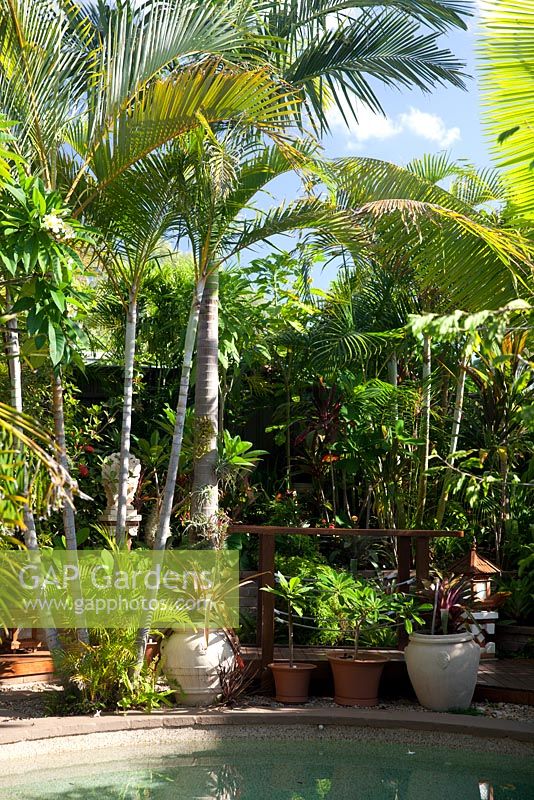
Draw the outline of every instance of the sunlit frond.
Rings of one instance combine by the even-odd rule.
[[[57,447],[52,437],[44,431],[28,416],[18,413],[10,406],[0,404],[0,525],[7,527],[24,527],[23,512],[26,505],[37,515],[45,515],[53,509],[59,507],[65,499],[65,488],[70,493],[77,489],[76,484],[59,463]]]
[[[485,110],[484,117],[493,152],[499,166],[504,167],[504,173],[516,212],[519,216],[531,220],[534,216],[534,107],[532,101],[534,90],[534,79],[532,68],[534,57],[534,9],[531,3],[520,0],[486,0],[482,3],[481,16],[481,41],[479,47],[479,66]]]

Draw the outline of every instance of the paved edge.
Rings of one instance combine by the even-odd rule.
[[[293,726],[297,725],[335,727],[376,728],[446,733],[497,739],[506,739],[534,743],[534,723],[442,713],[403,711],[380,711],[338,708],[325,710],[305,709],[263,709],[253,708],[240,710],[209,710],[187,709],[171,712],[106,714],[96,717],[50,717],[27,720],[11,720],[0,723],[0,745],[93,733],[166,728],[201,728],[223,726],[257,726],[268,725]]]

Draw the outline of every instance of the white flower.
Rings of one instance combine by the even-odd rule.
[[[42,228],[50,233],[56,239],[68,241],[75,238],[75,232],[71,225],[64,222],[57,214],[47,214],[43,216],[42,224]]]

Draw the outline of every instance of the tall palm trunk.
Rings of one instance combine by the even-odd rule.
[[[402,529],[406,527],[406,512],[403,491],[403,479],[398,451],[398,438],[394,437],[391,455],[391,472],[390,481],[392,489],[392,502],[393,526]],[[397,391],[398,385],[398,358],[395,350],[388,359],[387,366],[388,381]],[[393,420],[396,425],[399,414],[397,394],[396,393],[393,405]]]
[[[17,317],[13,316],[7,323],[6,338],[6,351],[10,381],[11,404],[17,412],[23,413],[22,384],[22,379],[20,357],[20,347]],[[23,518],[25,527],[24,534],[24,542],[29,551],[39,551],[34,516],[27,504],[23,511]],[[56,628],[47,626],[45,633],[48,649],[52,652],[62,649]],[[6,301],[7,313],[10,313],[11,304],[10,293],[6,289]]]
[[[451,480],[453,472],[452,467],[455,461],[455,454],[458,448],[459,435],[463,413],[463,408],[465,389],[467,358],[465,351],[460,362],[456,391],[450,442],[448,461],[451,466],[446,471],[441,494],[439,499],[436,516],[436,524],[438,529],[441,528],[448,500]]]
[[[124,544],[126,539],[127,485],[128,480],[131,436],[134,370],[137,322],[137,286],[132,286],[129,294],[129,298],[126,321],[124,357],[124,387],[120,455],[120,465],[118,487],[118,500],[116,530],[116,540],[119,545]]]
[[[424,443],[421,447],[420,456],[418,490],[417,507],[415,521],[415,528],[420,529],[423,523],[426,501],[428,476],[427,472],[429,464],[430,442],[430,421],[431,399],[431,340],[429,336],[425,334],[423,346],[423,363],[422,376],[423,392],[422,415],[420,430],[420,436],[424,437]]]
[[[62,378],[60,368],[56,369],[53,376],[53,400],[54,428],[56,440],[59,450],[59,459],[61,466],[69,472],[69,465],[66,447],[65,427]],[[66,543],[70,565],[77,569],[79,575],[79,565],[74,506],[72,493],[69,487],[65,487],[65,499],[62,512]],[[83,626],[77,629],[78,639],[88,645],[89,639],[87,628]],[[82,594],[80,584],[77,580],[73,586],[76,597],[81,598]]]
[[[186,333],[180,385],[172,443],[163,496],[154,546],[156,550],[164,549],[167,540],[169,536],[169,530],[183,437],[193,356],[202,304],[206,279],[202,278],[196,285],[190,311]]]
[[[192,519],[207,531],[215,522],[218,509],[217,452],[218,422],[218,287],[219,281],[218,272],[215,267],[207,278],[199,316],[195,397],[195,453],[192,501]]]
[[[176,410],[175,424],[163,496],[154,543],[154,550],[163,551],[170,533],[170,523],[174,499],[175,489],[183,438],[191,371],[198,326],[206,279],[202,278],[195,287],[187,325],[179,392]],[[150,616],[148,614],[143,628],[139,629],[136,641],[136,673],[138,674],[143,664],[150,627]],[[157,592],[157,588],[152,591],[153,597]]]

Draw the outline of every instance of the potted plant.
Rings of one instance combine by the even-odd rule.
[[[189,705],[210,705],[222,695],[220,674],[232,670],[241,662],[238,639],[229,623],[225,624],[229,610],[236,602],[236,594],[240,587],[251,581],[236,581],[232,572],[227,570],[225,560],[209,569],[205,569],[206,562],[196,565],[193,557],[186,570],[192,579],[193,589],[182,589],[180,596],[186,599],[193,600],[203,618],[193,620],[188,612],[176,613],[172,631],[168,633],[160,645],[162,670],[176,688],[176,700]]]
[[[322,617],[323,624],[336,625],[341,639],[351,638],[353,643],[352,652],[341,656],[328,656],[334,678],[335,702],[341,705],[360,706],[372,706],[377,704],[379,683],[387,657],[382,654],[360,651],[360,643],[362,634],[403,623],[408,632],[412,632],[414,620],[422,623],[414,597],[400,593],[375,581],[358,580],[348,573],[322,566],[318,569],[317,585],[320,601],[326,610]]]
[[[310,675],[315,666],[307,663],[295,663],[294,656],[294,614],[302,618],[303,612],[302,603],[313,588],[304,584],[301,576],[296,576],[288,579],[279,571],[276,575],[276,585],[272,587],[262,587],[262,591],[271,593],[285,601],[287,607],[289,662],[275,662],[269,665],[275,681],[276,695],[276,700],[285,703],[305,703],[308,698]]]
[[[469,708],[473,696],[477,678],[480,655],[480,648],[469,629],[472,619],[468,609],[471,599],[471,583],[462,576],[448,578],[437,575],[429,588],[432,604],[432,616],[429,631],[412,633],[405,654],[409,676],[420,704],[434,711],[459,710]]]

